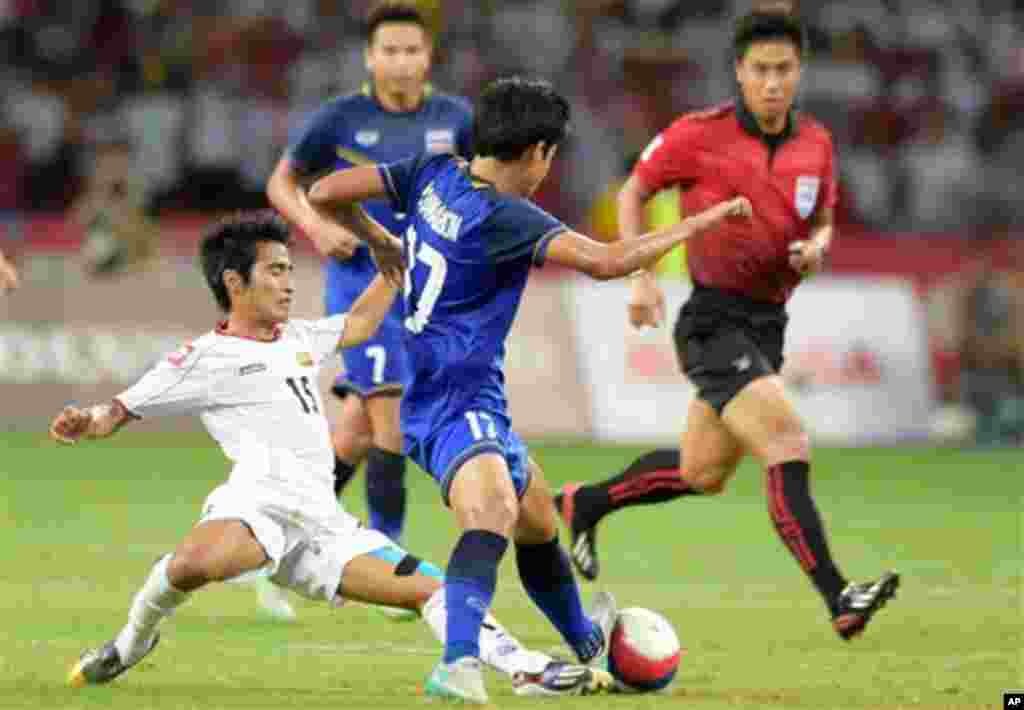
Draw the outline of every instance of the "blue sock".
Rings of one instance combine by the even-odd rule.
[[[406,505],[406,490],[404,485],[405,459],[402,455],[373,446],[368,452],[366,470],[366,492],[370,527],[383,533],[397,542],[402,535]]]
[[[466,530],[460,538],[451,555],[446,573],[445,596],[447,611],[444,662],[449,663],[466,656],[479,657],[479,637],[481,625],[493,598],[496,585],[498,565],[508,546],[508,539],[491,531],[477,530]]]
[[[601,649],[600,629],[592,622],[583,609],[578,587],[572,573],[569,562],[556,537],[550,542],[531,545],[516,544],[516,556],[520,577],[526,591],[531,599],[543,612],[581,659],[590,659]]]

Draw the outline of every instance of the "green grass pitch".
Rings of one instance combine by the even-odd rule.
[[[814,591],[773,533],[766,510],[761,473],[748,462],[723,496],[623,512],[602,529],[603,587],[615,592],[622,606],[641,605],[662,612],[674,623],[687,652],[669,695],[597,697],[542,701],[515,698],[506,679],[489,675],[489,690],[495,707],[581,707],[719,710],[741,708],[798,709],[998,708],[1004,690],[1022,687],[1021,525],[1024,460],[1020,451],[977,452],[910,448],[879,450],[820,450],[815,456],[814,485],[836,556],[847,575],[863,579],[891,566],[904,574],[899,596],[875,618],[865,637],[847,645],[834,635]],[[295,598],[301,618],[290,626],[263,618],[251,587],[217,586],[200,593],[165,625],[162,645],[154,655],[110,686],[73,691],[64,685],[67,669],[83,648],[111,638],[124,621],[128,604],[154,558],[171,548],[193,522],[205,495],[227,472],[225,459],[204,436],[126,433],[111,441],[61,448],[35,436],[0,434],[0,461],[4,532],[0,541],[0,708],[210,709],[215,708],[402,708],[436,706],[421,695],[421,687],[439,652],[423,624],[394,624],[366,607],[350,605],[336,611]],[[419,471],[410,471],[409,548],[443,566],[455,532],[430,480]],[[640,450],[605,446],[537,446],[532,450],[553,483],[603,475],[624,466]],[[518,584],[512,559],[505,559],[494,607],[499,617],[531,647],[568,654],[551,627],[533,610]],[[350,510],[363,514],[361,478],[346,497]]]

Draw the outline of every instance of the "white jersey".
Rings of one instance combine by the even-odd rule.
[[[285,498],[280,502],[300,507],[334,501],[333,486],[334,452],[318,386],[318,372],[337,348],[345,325],[345,314],[314,321],[291,320],[281,325],[274,341],[260,341],[222,334],[218,328],[185,345],[146,373],[139,382],[116,398],[136,417],[197,413],[233,464],[229,483],[263,493],[272,492]]]

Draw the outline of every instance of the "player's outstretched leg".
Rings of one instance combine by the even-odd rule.
[[[592,581],[599,575],[600,567],[597,551],[597,525],[607,514],[622,508],[668,502],[687,495],[696,495],[702,492],[691,487],[680,475],[680,452],[676,449],[658,449],[642,455],[619,474],[594,484],[567,483],[555,497],[555,504],[571,536],[570,552],[575,568],[585,578]]]
[[[158,624],[187,599],[188,594],[174,587],[167,578],[167,568],[171,555],[164,555],[153,567],[144,585],[135,596],[129,612],[129,621],[115,639],[83,653],[68,675],[68,683],[75,688],[89,684],[102,684],[110,682],[138,663],[153,651],[159,641]]]
[[[529,486],[522,500],[520,517],[516,532],[516,561],[523,586],[533,602],[540,608],[574,651],[582,663],[592,663],[606,652],[616,614],[614,598],[608,592],[595,595],[593,612],[588,616],[583,609],[578,586],[573,576],[569,561],[557,540],[557,515],[550,492],[540,468],[531,460]]]
[[[780,379],[776,375],[752,381],[723,409],[722,422],[766,468],[766,484],[770,515],[780,538],[815,586],[829,610],[835,631],[846,641],[862,632],[872,617],[895,593],[899,580],[895,573],[887,573],[873,583],[849,585],[832,558],[823,523],[810,491],[810,451],[809,438],[784,392]]]
[[[399,420],[400,392],[387,391],[379,393],[366,399],[364,405],[371,424],[373,442],[367,453],[366,464],[366,495],[370,527],[383,533],[396,542],[401,539],[406,515],[405,458],[402,454],[402,438]]]
[[[419,559],[392,545],[355,558],[344,567],[341,589],[346,598],[402,609],[421,615],[438,640],[445,643],[448,617],[443,575],[437,567]],[[606,688],[589,668],[556,660],[545,654],[528,650],[491,615],[487,613],[481,624],[479,639],[479,661],[509,676],[516,694],[533,696],[577,695],[593,693]],[[454,669],[439,665],[428,682],[429,693],[462,698],[479,696],[477,682],[480,678],[476,664],[462,663]]]
[[[264,565],[267,560],[266,554],[246,525],[237,520],[213,520],[196,526],[172,555],[166,555],[156,562],[143,586],[136,595],[130,608],[128,622],[115,639],[82,655],[69,674],[68,681],[72,686],[107,683],[137,664],[155,648],[158,642],[158,626],[197,589],[210,582],[233,578]]]
[[[481,703],[488,701],[479,664],[481,626],[489,608],[496,588],[498,566],[505,553],[519,512],[516,494],[504,456],[496,452],[487,451],[469,459],[453,473],[448,488],[448,500],[463,532],[451,553],[446,573],[445,596],[447,615],[443,658],[429,678],[426,687],[427,694]]]

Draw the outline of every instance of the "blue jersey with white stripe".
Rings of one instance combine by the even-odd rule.
[[[470,409],[506,413],[503,367],[505,343],[516,314],[531,267],[542,265],[549,241],[567,227],[528,200],[497,192],[492,186],[471,176],[466,162],[451,156],[422,155],[380,167],[394,210],[409,216],[404,238],[407,266],[405,289],[405,344],[412,372],[402,400],[402,424],[407,443],[427,440],[433,430]]]

